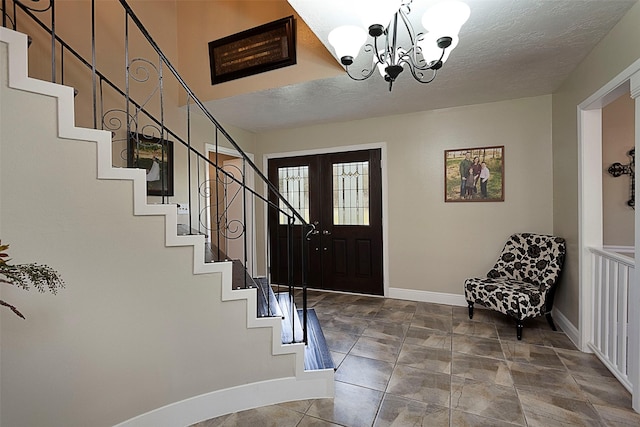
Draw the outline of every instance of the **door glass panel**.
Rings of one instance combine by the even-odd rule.
[[[279,191],[290,204],[297,210],[307,223],[309,222],[309,166],[295,166],[293,167],[282,167],[278,168],[278,179]],[[286,225],[288,222],[287,216],[280,212],[279,219],[280,225]],[[282,210],[290,213],[290,209],[286,208],[282,200],[280,200],[279,205]],[[301,223],[296,218],[296,223]]]
[[[333,164],[333,217],[334,225],[369,225],[369,161],[362,162],[338,163]]]

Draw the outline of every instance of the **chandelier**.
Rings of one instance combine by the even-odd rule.
[[[430,83],[435,79],[437,71],[442,67],[457,44],[459,31],[470,15],[470,8],[460,0],[445,0],[434,5],[427,10],[422,17],[422,24],[426,32],[415,32],[409,17],[413,0],[355,0],[358,17],[363,26],[347,25],[336,28],[329,33],[328,39],[349,76],[355,80],[365,80],[372,76],[376,69],[389,85],[389,92],[396,78],[407,68],[417,82]],[[371,66],[366,66],[354,75],[351,67],[364,45],[364,52],[372,56]],[[365,44],[367,40],[367,32],[364,28],[368,29],[369,42]]]

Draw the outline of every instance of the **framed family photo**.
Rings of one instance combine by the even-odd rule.
[[[136,133],[131,133],[129,137],[127,153],[127,167],[146,169],[147,194],[153,196],[174,196],[173,157],[173,142],[167,140]]]
[[[445,202],[491,202],[504,201],[504,146],[492,146],[450,150],[445,150],[444,157],[445,185]]]

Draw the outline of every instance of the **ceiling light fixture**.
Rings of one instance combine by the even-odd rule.
[[[367,42],[367,33],[361,26],[349,25],[338,27],[331,31],[328,38],[350,77],[355,80],[365,80],[372,76],[377,68],[389,87],[390,92],[394,82],[406,66],[416,80],[421,83],[431,83],[435,78],[437,73],[458,43],[458,35],[462,26],[470,16],[470,8],[460,0],[445,0],[429,8],[422,17],[422,24],[426,32],[415,33],[409,17],[413,0],[352,0],[358,5],[358,14],[364,28],[368,28],[368,35],[374,40]],[[360,74],[353,75],[350,68],[364,44],[364,51],[372,54],[372,66],[363,67]],[[399,32],[403,27],[408,35]],[[409,43],[403,47],[400,43]]]

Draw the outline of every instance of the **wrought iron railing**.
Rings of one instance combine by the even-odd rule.
[[[113,135],[113,167],[137,167],[147,169],[148,203],[176,204],[180,224],[176,225],[179,234],[203,234],[207,242],[206,261],[234,261],[242,270],[234,275],[234,288],[249,288],[257,286],[253,278],[259,275],[267,277],[267,285],[279,293],[283,288],[293,295],[294,288],[301,288],[303,297],[302,337],[294,335],[293,342],[307,341],[306,294],[308,245],[306,237],[314,229],[281,194],[191,90],[125,0],[118,0],[124,14],[121,36],[116,36],[117,42],[107,48],[97,46],[101,15],[97,15],[97,1],[91,0],[90,16],[77,22],[90,22],[90,32],[82,39],[91,46],[76,47],[62,40],[63,27],[57,28],[55,0],[41,1],[2,0],[2,25],[27,34],[38,52],[50,55],[50,72],[42,72],[43,66],[35,67],[35,77],[74,87],[77,93],[76,124],[110,131]],[[283,229],[272,223],[262,224],[257,218],[280,218],[282,214],[286,219],[285,236],[279,236]],[[279,277],[278,283],[268,283],[272,269],[287,270],[286,279]],[[286,248],[273,247],[266,236],[274,236],[278,242],[286,241]],[[268,288],[261,287],[262,297],[269,306]],[[125,70],[114,66],[119,62],[118,45]],[[257,247],[265,248],[259,258]],[[238,158],[233,162],[226,161],[231,157]],[[267,231],[271,227],[275,228],[274,234]],[[74,28],[75,39],[79,28]]]

